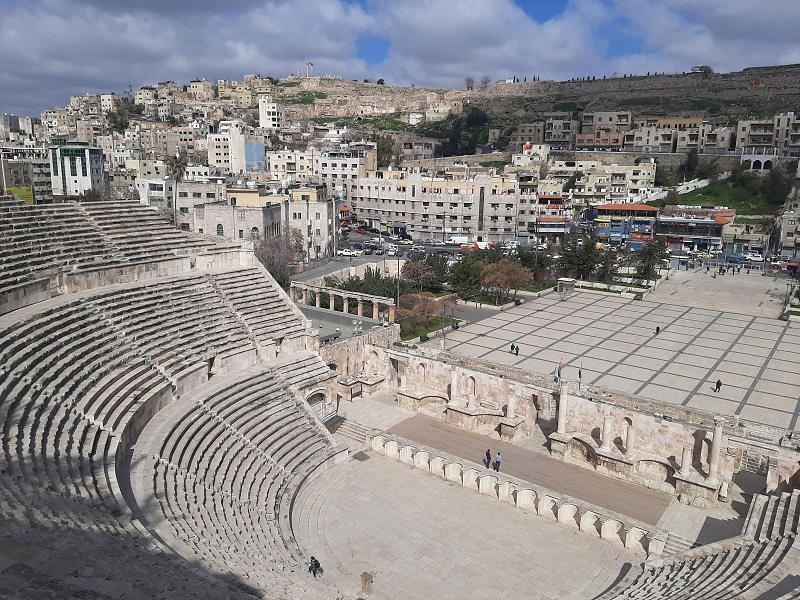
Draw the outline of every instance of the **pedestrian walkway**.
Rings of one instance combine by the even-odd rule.
[[[580,369],[582,383],[678,405],[687,406],[727,416],[735,415],[746,421],[788,429],[800,427],[800,400],[797,393],[800,377],[793,357],[800,353],[800,326],[775,319],[726,312],[714,306],[703,308],[631,300],[579,291],[563,301],[553,294],[523,304],[447,334],[447,350],[464,356],[518,367],[532,373],[551,374],[563,363],[563,379],[577,382]],[[510,343],[521,345],[519,356],[509,353]],[[719,394],[712,391],[718,378],[723,383]],[[438,346],[440,340],[432,340],[429,345]],[[661,333],[654,334],[657,325]]]
[[[363,457],[325,472],[311,482],[299,493],[293,514],[293,529],[305,555],[318,557],[325,571],[320,582],[334,586],[347,598],[361,597],[361,573],[370,573],[374,580],[372,598],[379,600],[478,600],[515,598],[589,600],[613,585],[620,574],[642,559],[617,545],[456,485],[371,451]]]
[[[453,426],[422,415],[417,415],[393,426],[387,432],[480,464],[488,447],[494,457],[499,449],[502,455],[501,472],[525,481],[632,518],[655,527],[672,500],[672,496],[570,464],[507,442],[489,439],[482,435]]]

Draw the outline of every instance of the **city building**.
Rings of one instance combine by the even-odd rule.
[[[0,182],[2,189],[13,194],[29,204],[47,204],[53,202],[53,197],[50,162],[48,158],[48,150],[44,148],[25,148],[13,147],[0,147]]]
[[[69,142],[63,139],[53,138],[53,144],[50,148],[51,176],[51,181],[54,198],[67,198],[76,197],[90,190],[101,187],[103,183],[103,150],[83,142]]]
[[[268,130],[279,131],[284,127],[285,121],[285,109],[284,105],[273,100],[271,94],[265,94],[258,97],[259,121],[260,128]]]
[[[723,239],[723,227],[731,222],[730,218],[721,215],[711,216],[662,216],[656,222],[654,232],[656,236],[664,239],[668,249],[676,252],[701,251],[716,253],[722,251]]]
[[[624,243],[630,241],[647,241],[653,238],[654,228],[659,212],[657,208],[642,204],[604,204],[591,207],[588,212],[589,219],[594,223],[594,230],[598,240],[614,243]]]
[[[322,184],[326,186],[328,195],[343,199],[351,197],[355,189],[357,179],[366,177],[367,173],[377,169],[377,150],[373,147],[361,148],[352,147],[336,151],[324,151],[314,155],[314,170]]]

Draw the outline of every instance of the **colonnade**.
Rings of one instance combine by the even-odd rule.
[[[357,316],[364,316],[364,304],[369,303],[372,307],[372,319],[378,320],[382,306],[388,309],[388,322],[395,322],[396,312],[396,304],[393,299],[362,293],[346,291],[340,289],[292,281],[290,285],[289,293],[290,299],[294,302],[298,302],[308,306],[310,294],[314,295],[316,308],[322,308],[322,294],[327,294],[329,299],[328,308],[331,312],[335,310],[335,301],[338,296],[342,299],[345,310],[348,314],[350,300],[355,300],[357,304]]]

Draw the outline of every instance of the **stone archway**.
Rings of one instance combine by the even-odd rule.
[[[761,170],[762,168],[762,162],[759,160],[754,160],[752,163],[751,169],[754,170]]]
[[[773,162],[770,160],[765,160],[763,164],[763,169],[766,170],[771,170],[773,167]]]
[[[305,400],[309,405],[313,413],[322,421],[324,417],[325,407],[325,394],[321,392],[315,392]]]

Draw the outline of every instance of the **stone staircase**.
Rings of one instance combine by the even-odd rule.
[[[669,556],[679,554],[699,545],[696,542],[683,538],[672,533],[669,533],[661,556]]]
[[[341,435],[360,444],[360,447],[366,447],[367,443],[367,437],[373,433],[374,429],[355,421],[348,420],[346,416],[336,430],[336,433]]]

